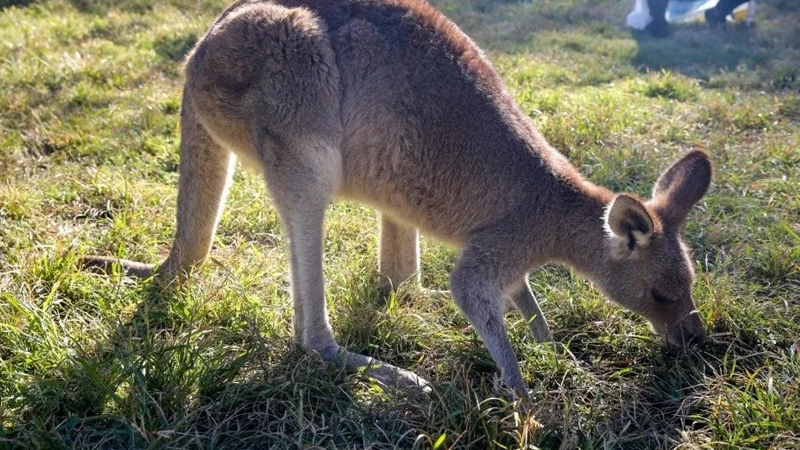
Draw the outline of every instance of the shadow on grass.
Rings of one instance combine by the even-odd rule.
[[[800,13],[793,2],[785,0],[773,0],[759,3],[754,26],[730,25],[722,29],[710,29],[703,24],[679,25],[673,26],[670,37],[662,39],[653,38],[646,33],[632,31],[632,36],[637,42],[637,51],[631,62],[640,70],[667,70],[711,82],[711,87],[734,87],[746,89],[789,90],[800,90],[800,67],[796,63],[800,50]]]
[[[743,61],[751,61],[755,58],[763,63],[766,56],[753,47],[752,30],[740,27],[732,30],[711,30],[698,26],[673,27],[674,31],[670,38],[654,38],[645,32],[631,31],[632,36],[637,42],[638,48],[632,63],[643,69],[658,70],[668,69],[692,77],[704,77],[706,73],[720,69],[733,70]]]
[[[20,7],[24,7],[39,0],[0,0],[0,11],[13,6]]]
[[[755,27],[729,26],[725,29],[709,29],[703,25],[673,25],[671,37],[663,39],[652,38],[649,34],[628,30],[623,23],[632,5],[622,2],[593,2],[581,0],[538,0],[529,2],[472,0],[457,3],[452,0],[433,0],[434,4],[458,24],[483,47],[507,55],[537,55],[576,71],[577,85],[587,76],[584,72],[599,72],[593,77],[609,82],[616,76],[629,76],[629,72],[618,70],[621,65],[630,65],[639,71],[666,70],[708,82],[711,87],[731,87],[752,90],[800,90],[800,67],[795,63],[800,54],[800,12],[792,0],[767,0],[759,3]],[[609,50],[609,46],[623,45],[630,36],[636,41],[633,52]],[[586,67],[580,63],[587,59],[596,61],[594,66]]]
[[[731,348],[731,342],[717,341],[676,354],[659,347],[653,349],[647,360],[632,367],[623,365],[615,370],[621,375],[609,375],[625,392],[618,393],[624,398],[608,409],[607,419],[597,423],[584,439],[578,434],[581,447],[600,448],[676,448],[695,442],[691,435],[709,433],[714,426],[711,422],[718,393],[713,390],[719,388],[708,381],[735,371],[757,370],[766,361],[763,354],[754,353],[752,348]],[[598,402],[609,401],[602,396],[613,396],[612,390],[597,398]]]
[[[743,374],[758,373],[775,354],[769,351],[773,346],[757,333],[732,332],[726,328],[725,320],[718,318],[709,329],[710,337],[704,344],[678,352],[670,351],[648,336],[636,337],[624,331],[611,333],[605,327],[617,328],[596,308],[579,308],[566,315],[560,315],[555,333],[557,353],[573,361],[573,368],[566,368],[564,375],[547,376],[539,401],[550,406],[542,418],[542,448],[592,448],[627,449],[674,448],[683,445],[690,447],[706,441],[696,436],[709,437],[718,433],[719,405],[715,404],[726,387],[723,380],[735,380]],[[589,414],[575,406],[582,405],[592,408]]]
[[[143,288],[144,299],[130,319],[115,326],[106,338],[68,358],[52,377],[46,376],[25,387],[17,426],[0,428],[0,447],[12,449],[106,448],[115,450],[149,448],[304,448],[309,445],[332,445],[351,449],[352,444],[390,437],[397,440],[386,444],[412,446],[417,433],[409,433],[408,418],[425,410],[414,393],[383,394],[366,377],[327,365],[319,356],[297,346],[290,338],[262,335],[253,317],[230,318],[232,331],[208,330],[186,321],[180,312],[180,299],[155,287]]]
[[[676,357],[656,347],[650,352],[629,351],[591,335],[569,341],[568,351],[579,364],[562,367],[564,358],[541,377],[549,386],[533,406],[534,415],[544,426],[520,436],[519,410],[505,400],[492,397],[497,373],[482,343],[476,338],[435,347],[450,352],[445,358],[431,354],[437,365],[444,365],[449,381],[435,380],[434,393],[427,398],[414,393],[383,394],[364,377],[333,368],[317,356],[298,347],[288,337],[268,335],[252,316],[224,317],[213,328],[197,323],[181,295],[165,293],[154,287],[143,287],[138,297],[143,299],[130,319],[118,324],[83,351],[80,346],[52,375],[46,375],[27,386],[17,404],[23,404],[14,426],[0,430],[0,439],[9,449],[64,448],[128,449],[151,448],[350,448],[361,443],[370,448],[424,448],[432,443],[418,443],[418,436],[459,436],[453,448],[489,448],[498,444],[513,446],[526,439],[545,449],[565,448],[574,444],[585,448],[669,448],[687,432],[708,426],[701,418],[709,407],[706,376],[729,372],[731,360],[736,360],[737,370],[759,367],[762,363],[752,348],[731,351],[727,342],[715,342]],[[351,308],[336,324],[342,333],[365,343],[376,338],[358,335],[375,331],[374,318],[360,308]],[[355,305],[375,304],[369,281],[356,286]],[[581,392],[588,367],[594,377],[601,378],[598,392]],[[595,365],[595,357],[615,358],[619,360]],[[576,404],[593,411],[572,410]],[[585,420],[591,421],[594,428],[586,428]]]

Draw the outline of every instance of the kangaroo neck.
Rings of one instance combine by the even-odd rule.
[[[550,235],[551,246],[544,259],[548,262],[554,262],[568,265],[590,278],[594,278],[602,271],[607,259],[607,235],[604,223],[605,209],[614,197],[614,193],[603,187],[594,184],[583,178],[574,167],[569,164],[564,157],[558,154],[563,160],[550,169],[556,179],[557,191],[546,203],[547,214],[540,215],[551,218],[541,225],[547,228],[539,231],[537,235]]]

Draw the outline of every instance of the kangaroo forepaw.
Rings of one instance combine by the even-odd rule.
[[[529,327],[532,335],[537,342],[541,343],[552,342],[553,340],[552,334],[547,323],[542,319],[537,318],[538,323],[529,323]]]

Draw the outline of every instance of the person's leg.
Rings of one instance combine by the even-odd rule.
[[[735,8],[750,0],[720,0],[718,4],[713,8],[710,9],[705,12],[706,21],[711,26],[724,25],[726,18]]]
[[[665,18],[665,13],[669,0],[648,0],[647,2],[650,13],[653,19],[651,23],[645,28],[649,33],[655,37],[666,37],[669,33],[669,28]]]
[[[724,17],[732,13],[732,11],[740,5],[749,1],[750,0],[721,0],[714,9],[720,14]]]

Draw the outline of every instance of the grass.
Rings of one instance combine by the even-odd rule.
[[[286,261],[279,222],[260,179],[238,171],[211,258],[182,291],[167,294],[116,274],[104,278],[76,271],[77,257],[95,252],[154,262],[166,254],[174,227],[181,58],[226,2],[218,0],[132,0],[0,1],[0,449],[378,448],[791,449],[800,447],[800,72],[800,15],[791,0],[763,0],[754,29],[707,30],[697,25],[676,29],[668,40],[655,40],[623,28],[629,2],[582,0],[495,1],[485,0],[438,0],[434,2],[488,50],[516,99],[550,141],[596,183],[646,196],[661,169],[682,152],[701,147],[712,154],[717,168],[712,190],[690,216],[686,228],[699,276],[693,292],[713,339],[701,349],[676,355],[664,351],[643,319],[607,303],[593,288],[563,268],[545,267],[530,279],[554,330],[555,344],[533,343],[520,316],[508,316],[510,335],[527,381],[537,389],[531,408],[510,403],[487,351],[448,298],[408,287],[379,307],[376,268],[376,226],[373,210],[345,202],[331,206],[326,227],[326,287],[337,337],[348,347],[414,370],[434,382],[432,396],[383,392],[365,376],[337,371],[292,343]],[[444,290],[457,254],[425,239],[422,274],[425,286]]]

